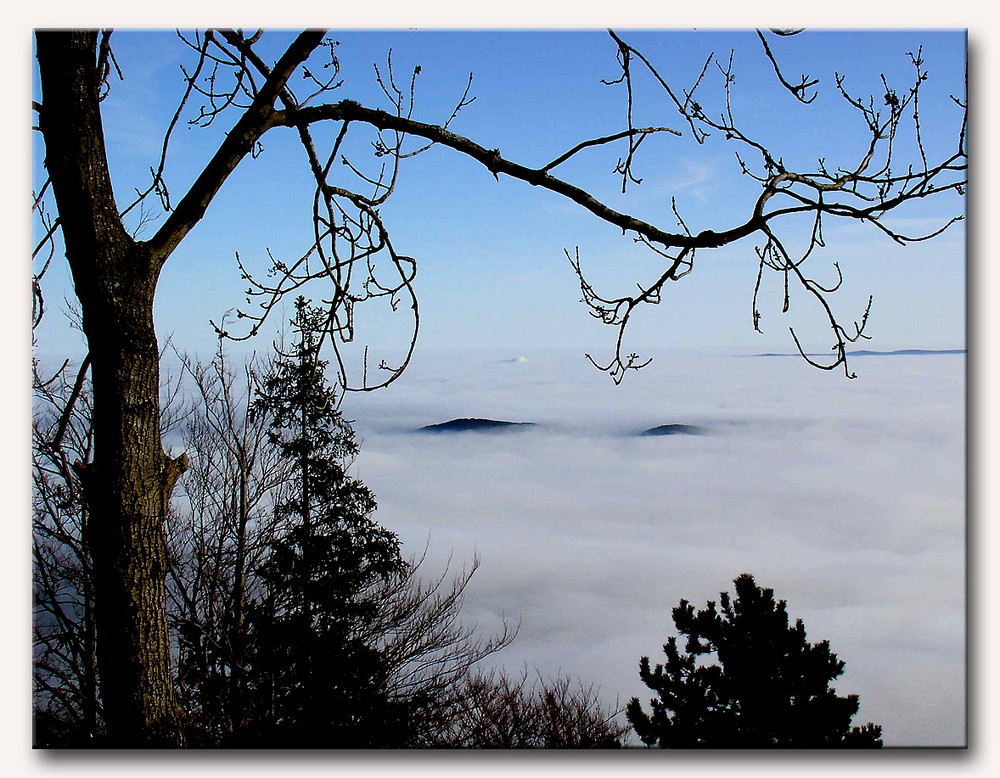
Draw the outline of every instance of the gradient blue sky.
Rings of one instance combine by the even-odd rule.
[[[516,351],[535,346],[570,346],[604,354],[615,334],[589,317],[562,249],[577,247],[600,292],[618,296],[659,274],[657,258],[574,204],[511,179],[496,181],[484,168],[445,148],[435,148],[404,165],[398,188],[383,211],[396,247],[419,260],[416,287],[421,306],[420,349],[481,346]],[[474,101],[451,126],[455,131],[526,165],[542,165],[585,138],[613,133],[625,126],[624,89],[600,83],[617,75],[614,43],[605,32],[336,32],[344,82],[332,99],[350,98],[387,108],[375,81],[373,63],[383,64],[390,48],[399,82],[418,64],[415,119],[445,120],[472,72]],[[752,32],[623,32],[679,89],[690,85],[710,51],[723,58],[735,49],[734,109],[739,122],[789,162],[853,165],[865,143],[863,123],[835,91],[834,72],[842,73],[852,94],[882,94],[880,72],[902,93],[912,81],[908,52],[921,46],[930,78],[920,95],[925,148],[933,159],[954,147],[961,115],[948,96],[964,91],[965,35],[961,32],[811,32],[772,44],[790,78],[802,73],[821,79],[816,103],[802,107],[774,85],[773,72]],[[214,338],[208,321],[244,303],[235,252],[252,267],[263,270],[268,246],[277,256],[296,256],[308,246],[312,189],[303,153],[290,131],[266,135],[262,157],[243,161],[194,231],[168,261],[159,286],[156,314],[159,335],[186,350],[211,351]],[[869,227],[829,221],[825,228],[828,248],[811,259],[818,279],[834,280],[833,261],[845,271],[845,285],[833,300],[846,322],[861,316],[869,293],[876,297],[869,327],[871,349],[964,347],[965,224],[930,242],[901,249]],[[669,288],[659,308],[647,307],[634,315],[629,343],[655,356],[657,349],[718,347],[741,353],[793,349],[787,325],[795,324],[807,348],[826,349],[826,326],[809,300],[794,298],[789,316],[780,315],[780,277],[766,278],[761,303],[763,336],[751,330],[751,297],[757,269],[753,237],[723,249],[699,254],[693,273]],[[700,147],[690,139],[661,135],[646,140],[635,167],[643,182],[623,195],[612,169],[624,148],[621,144],[594,149],[557,171],[617,208],[675,230],[671,196],[691,230],[724,229],[745,220],[758,189],[739,172],[731,145],[716,137]],[[116,32],[113,41],[125,81],[115,81],[103,111],[117,197],[123,202],[145,182],[182,86],[178,69],[191,55],[171,32]],[[216,147],[221,130],[180,127],[173,138],[166,179],[175,203]],[[405,345],[406,322],[372,306],[358,312],[359,340],[390,351]],[[636,79],[636,125],[682,126],[667,97],[641,72]],[[965,199],[948,196],[911,207],[900,219],[917,231],[965,210]],[[77,339],[53,309],[38,334],[41,352],[78,351]],[[71,291],[67,269],[61,264],[50,271],[45,292],[51,310]],[[707,110],[722,106],[718,73],[708,73],[701,98]],[[359,126],[351,160],[366,164],[369,135]],[[276,58],[291,36],[276,33],[270,50]],[[33,167],[38,175],[41,147],[36,138]],[[801,235],[801,225],[791,225],[785,235]]]

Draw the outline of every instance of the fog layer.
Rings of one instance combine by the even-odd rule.
[[[881,723],[886,746],[962,745],[965,741],[965,356],[952,354],[856,357],[857,380],[816,370],[797,359],[664,356],[616,387],[575,352],[419,354],[403,378],[384,392],[346,397],[344,413],[354,419],[363,444],[355,471],[378,496],[378,520],[400,534],[408,553],[419,552],[430,538],[430,567],[468,562],[477,551],[483,560],[467,599],[466,616],[488,631],[504,617],[521,622],[520,636],[496,661],[517,671],[527,662],[545,674],[568,673],[599,686],[606,701],[651,696],[637,676],[640,655],[657,661],[672,629],[670,610],[682,597],[703,606],[746,570],[788,602],[790,616],[803,619],[810,641],[827,640],[847,666],[837,692],[861,694],[862,707],[854,723]],[[414,435],[420,427],[465,417],[537,423],[512,435],[478,434]],[[642,436],[643,430],[677,424],[697,427],[700,434]]]

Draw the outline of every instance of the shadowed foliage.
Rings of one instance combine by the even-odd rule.
[[[463,686],[461,700],[453,711],[447,727],[433,744],[439,747],[496,749],[500,748],[597,749],[622,748],[629,726],[617,720],[621,711],[610,710],[603,705],[595,688],[582,683],[575,685],[565,676],[548,679],[539,676],[530,681],[527,669],[517,676],[497,670],[470,674]]]
[[[388,668],[379,650],[359,636],[378,611],[370,596],[371,589],[403,569],[397,536],[371,520],[376,500],[366,486],[346,473],[346,466],[359,450],[352,431],[337,409],[335,393],[324,379],[325,362],[318,359],[318,346],[312,336],[316,314],[301,296],[296,302],[294,353],[280,356],[262,385],[259,409],[270,416],[270,440],[292,469],[292,482],[274,509],[284,524],[260,570],[265,594],[249,611],[251,640],[256,644],[249,673],[255,715],[240,746],[363,747],[406,744],[406,707],[389,699]]]
[[[873,724],[851,727],[851,720],[859,708],[858,695],[838,696],[829,684],[842,674],[845,665],[830,649],[828,641],[809,644],[801,619],[790,627],[785,600],[775,601],[772,589],[759,588],[751,575],[745,573],[735,579],[736,599],[720,594],[721,612],[711,600],[703,610],[696,611],[685,599],[671,612],[676,628],[687,639],[682,652],[672,636],[664,647],[666,663],[651,670],[648,656],[640,659],[640,677],[659,697],[651,700],[652,712],[647,714],[636,697],[627,705],[627,717],[644,743],[669,748],[881,748],[881,727]],[[702,657],[716,656],[717,664],[707,664]]]

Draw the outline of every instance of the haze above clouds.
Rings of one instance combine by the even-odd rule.
[[[495,660],[516,672],[527,662],[548,676],[561,671],[599,685],[607,702],[652,696],[637,677],[639,656],[662,660],[661,646],[673,632],[670,610],[682,597],[701,607],[746,570],[788,602],[790,616],[803,619],[811,642],[826,639],[848,667],[836,686],[839,693],[860,693],[862,705],[854,723],[879,722],[888,746],[962,745],[965,741],[965,355],[864,356],[853,359],[857,381],[812,369],[799,359],[664,356],[616,388],[575,352],[421,352],[400,381],[379,393],[347,396],[343,408],[364,441],[354,472],[374,490],[380,506],[375,518],[400,534],[407,552],[416,554],[430,538],[429,572],[452,556],[457,567],[479,553],[483,561],[468,595],[465,614],[488,632],[505,617],[522,623],[519,638]],[[419,435],[412,430],[462,416],[538,423],[511,434]],[[635,434],[661,424],[695,424],[707,434],[640,437]]]

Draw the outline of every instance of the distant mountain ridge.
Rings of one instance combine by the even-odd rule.
[[[638,435],[645,436],[685,435],[700,435],[705,433],[704,429],[693,425],[673,423],[675,424],[666,424],[644,430]]]
[[[967,349],[902,349],[889,351],[863,350],[847,351],[847,356],[885,356],[908,355],[944,355],[967,354]],[[748,355],[754,357],[786,357],[801,356],[796,353],[783,353],[769,352],[760,354]],[[807,356],[828,356],[828,354],[820,353],[808,353]]]
[[[516,422],[512,421],[465,417],[420,427],[413,431],[418,433],[435,434],[446,434],[472,432],[477,433],[496,433],[509,432],[537,427],[536,422]],[[704,428],[689,424],[677,423],[668,423],[640,431],[628,432],[624,434],[648,437],[653,436],[684,435],[703,435],[707,432]]]
[[[532,422],[517,422],[478,418],[457,418],[445,422],[424,426],[415,431],[423,433],[442,434],[464,432],[497,432],[510,431],[537,426]]]

